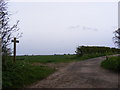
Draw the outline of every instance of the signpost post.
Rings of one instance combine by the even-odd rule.
[[[18,42],[20,41],[16,40],[16,37],[13,38],[15,39],[11,41],[14,43],[14,54],[13,61],[15,64],[16,58],[16,43],[20,43]]]

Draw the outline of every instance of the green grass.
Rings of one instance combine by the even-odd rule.
[[[78,61],[87,59],[97,57],[107,55],[105,54],[86,54],[80,57],[75,55],[45,55],[31,56],[17,56],[17,60],[21,62],[34,63],[56,63],[65,62],[65,63],[74,61]]]
[[[53,63],[64,62],[68,62],[74,59],[71,58],[75,56],[71,55],[40,55],[38,56],[17,56],[17,58],[18,60],[22,58],[23,58],[25,62],[29,62],[32,63],[36,62],[41,63],[51,63],[55,62]]]
[[[119,72],[120,70],[120,56],[116,56],[109,58],[106,60],[102,61],[101,65],[103,68],[115,71]]]
[[[29,64],[22,63],[18,63],[18,62],[15,64],[14,64],[10,62],[6,64],[8,65],[7,66],[3,66],[3,74],[2,72],[3,78],[2,76],[3,80],[2,84],[3,88],[16,88],[25,87],[23,86],[28,85],[32,83],[45,78],[49,75],[55,71],[56,70],[43,66],[33,66]]]

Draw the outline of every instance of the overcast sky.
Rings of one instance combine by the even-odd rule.
[[[112,40],[114,30],[116,30],[118,26],[118,3],[116,2],[10,2],[8,6],[9,6],[9,12],[13,14],[11,17],[11,23],[15,23],[17,19],[21,21],[20,22],[18,26],[20,28],[19,32],[23,32],[23,36],[19,39],[20,43],[18,44],[17,45],[17,54],[19,55],[30,54],[28,55],[35,54],[43,55],[54,54],[75,53],[75,50],[77,46],[85,45],[86,46],[105,46],[114,47],[114,44]],[[10,46],[13,48],[13,45]]]

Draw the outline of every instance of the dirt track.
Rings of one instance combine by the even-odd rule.
[[[118,75],[119,77],[118,73],[115,73],[111,71],[107,70],[104,69],[100,67],[100,63],[106,58],[104,57],[99,57],[97,58],[90,59],[83,61],[70,63],[70,64],[63,68],[62,68],[53,74],[49,76],[49,77],[30,86],[27,87],[29,88],[118,88]]]

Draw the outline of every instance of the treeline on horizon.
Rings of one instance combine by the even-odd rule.
[[[102,52],[103,54],[111,54],[112,53],[112,54],[120,54],[120,49],[118,48],[105,47],[105,46],[79,46],[76,48],[76,51],[75,51],[76,55],[83,55],[83,54],[101,54]],[[17,56],[44,56],[44,55],[34,55],[33,53],[32,55],[17,55]],[[68,54],[54,54],[56,56],[56,55],[75,55],[75,54],[69,54],[69,53]],[[47,56],[49,56],[48,54]],[[46,55],[45,56],[46,56]]]
[[[119,54],[120,53],[120,49],[116,48],[113,48],[101,46],[79,46],[75,49],[77,50],[75,51],[77,55],[90,54],[94,54],[107,53],[105,54],[114,53],[118,53]]]

